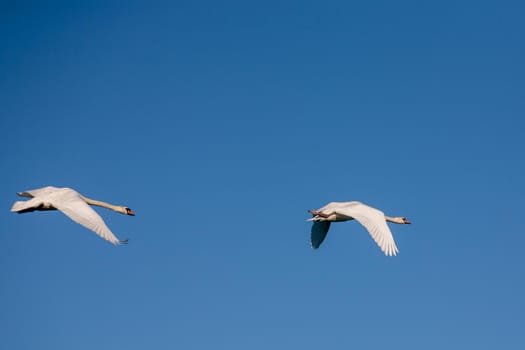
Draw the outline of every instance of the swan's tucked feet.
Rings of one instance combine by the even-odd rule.
[[[330,217],[330,216],[335,214],[335,212],[334,212],[327,214],[321,212],[316,210],[309,210],[309,211],[314,217],[318,216],[317,217],[327,218]]]
[[[32,198],[33,196],[27,192],[17,192],[16,194],[19,196],[23,197],[27,197]]]
[[[119,243],[122,244],[128,244],[129,239],[124,239],[126,240],[120,240]]]

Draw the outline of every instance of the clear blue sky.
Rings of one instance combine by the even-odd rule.
[[[3,3],[0,13],[0,172],[0,349],[229,349],[523,349],[525,345],[525,280],[523,215],[525,130],[525,9],[521,1],[338,1],[70,2]],[[18,215],[9,212],[17,192],[49,185],[73,187],[86,196],[131,207],[138,216],[129,218],[106,210],[97,210],[118,237],[131,239],[129,245],[114,247],[55,211]],[[384,210],[389,215],[407,216],[415,224],[391,227],[401,254],[394,258],[385,257],[361,226],[353,222],[335,225],[318,251],[309,248],[308,210],[335,200],[359,200]]]

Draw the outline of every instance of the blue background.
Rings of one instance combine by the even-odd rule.
[[[47,2],[2,4],[0,14],[0,153],[2,168],[0,178],[0,349],[380,349],[524,349],[525,307],[523,205],[525,106],[525,10],[521,1],[299,1]],[[50,185],[72,187],[88,197],[132,207],[136,218],[97,209],[118,238],[130,238],[130,245],[114,247],[56,211],[18,215],[9,212],[16,192]],[[308,211],[333,201],[359,200],[395,216],[407,216],[414,225],[391,227],[401,254],[393,258],[385,257],[363,228],[355,222],[336,224],[319,250],[310,249]]]

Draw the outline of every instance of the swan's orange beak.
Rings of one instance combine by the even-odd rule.
[[[412,223],[405,218],[404,220],[404,224],[410,224]]]
[[[126,208],[126,214],[131,216],[135,216],[135,213],[133,212],[132,211],[130,208]]]

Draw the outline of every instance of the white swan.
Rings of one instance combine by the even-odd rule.
[[[411,224],[405,217],[391,217],[387,216],[381,211],[356,201],[351,202],[332,202],[317,210],[308,210],[314,216],[307,221],[314,221],[311,232],[311,242],[312,248],[317,249],[326,237],[331,222],[347,221],[355,219],[365,227],[384,253],[388,256],[396,255],[398,251],[391,232],[386,222],[387,221],[399,224]]]
[[[24,201],[18,201],[13,204],[11,211],[21,213],[31,212],[37,210],[59,210],[79,224],[93,231],[101,237],[114,244],[119,244],[127,243],[127,240],[120,240],[112,233],[103,220],[89,205],[93,205],[107,208],[120,213],[133,216],[135,215],[130,208],[123,206],[117,206],[84,197],[74,190],[69,188],[58,188],[49,186],[43,188],[22,192],[18,192],[17,195],[31,198],[30,200]]]

